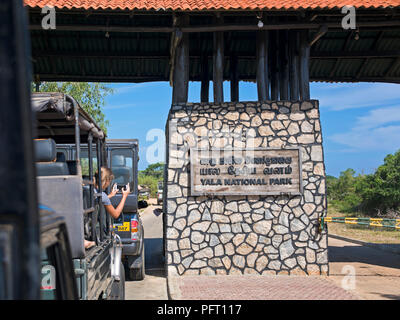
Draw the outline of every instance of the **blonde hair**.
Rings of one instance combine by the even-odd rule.
[[[101,176],[102,188],[103,192],[107,183],[111,183],[114,178],[114,176],[111,169],[107,167],[101,167]],[[98,172],[96,172],[95,177],[95,185],[98,189],[98,182],[99,178],[98,176]]]

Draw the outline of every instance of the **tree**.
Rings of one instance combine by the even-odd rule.
[[[331,176],[327,176],[327,187],[328,197],[329,201],[341,211],[346,212],[353,212],[357,210],[360,205],[361,201],[360,195],[355,192],[356,184],[359,179],[361,179],[361,176],[355,176],[355,171],[350,168],[342,172],[341,171],[339,178],[336,178]]]
[[[159,180],[163,178],[164,167],[164,163],[160,162],[152,164],[151,164],[144,170],[140,172],[143,175],[147,176],[151,176]]]
[[[38,85],[39,92],[60,92],[68,94],[78,101],[80,105],[94,120],[105,133],[107,132],[107,128],[109,125],[109,121],[105,119],[105,116],[102,110],[104,106],[106,96],[113,93],[113,89],[101,83],[73,82],[43,82]],[[32,91],[36,91],[36,84],[32,83],[31,88]]]
[[[371,214],[381,213],[386,214],[390,211],[398,211],[400,207],[400,150],[393,154],[387,155],[384,160],[384,164],[377,168],[374,174],[368,175],[361,179],[356,186],[356,192],[359,193],[362,199],[362,210]]]
[[[158,182],[163,180],[164,165],[162,162],[151,164],[144,170],[139,172],[138,179],[140,185],[144,185],[150,188],[152,197],[153,196],[155,196],[157,192],[158,186]]]

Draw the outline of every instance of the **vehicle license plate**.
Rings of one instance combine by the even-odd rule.
[[[129,231],[130,229],[130,223],[128,222],[124,222],[123,225],[119,225],[118,227],[118,231],[122,231],[121,232],[125,231]]]

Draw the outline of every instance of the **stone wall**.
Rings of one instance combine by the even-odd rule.
[[[221,274],[328,274],[327,231],[319,232],[318,218],[326,213],[326,192],[321,131],[319,117],[318,101],[312,100],[301,102],[271,102],[259,103],[255,102],[225,103],[218,105],[199,103],[171,106],[167,124],[167,160],[165,177],[164,204],[164,231],[167,269],[168,275]],[[195,197],[190,195],[190,178],[189,151],[191,147],[204,148],[231,148],[288,147],[300,145],[302,158],[303,195],[299,196],[199,196]]]

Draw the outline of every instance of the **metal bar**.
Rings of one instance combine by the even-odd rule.
[[[101,168],[102,164],[101,153],[101,140],[97,139],[97,153],[98,173],[98,193],[101,195],[103,191],[102,186],[102,181]],[[100,241],[102,242],[104,239],[103,218],[103,214],[104,206],[102,202],[102,198],[100,197],[99,201],[100,201],[98,218],[100,226]]]
[[[95,208],[93,207],[89,208],[84,210],[84,214],[87,214],[95,211]]]
[[[385,227],[389,228],[400,229],[400,219],[378,218],[360,218],[338,217],[322,217],[324,218],[320,218],[320,222],[325,222],[342,223],[354,225],[361,225],[379,227]]]
[[[90,192],[90,201],[91,207],[94,207],[94,199],[93,192],[94,194],[93,179],[93,167],[92,148],[93,136],[91,132],[89,132],[88,137],[88,152],[89,172],[89,181],[93,183],[89,184]]]

